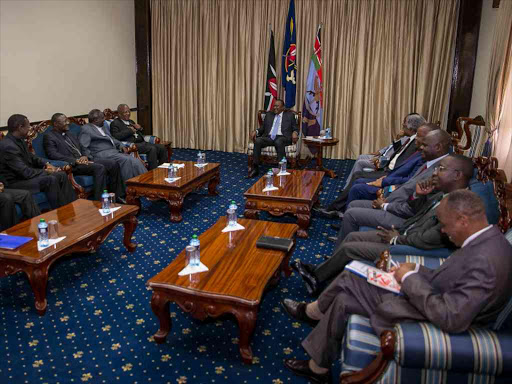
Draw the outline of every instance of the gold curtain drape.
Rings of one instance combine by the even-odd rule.
[[[430,121],[444,120],[447,108],[456,26],[458,0],[295,0],[297,36],[297,61],[298,67],[296,109],[301,110],[312,49],[318,25],[322,23],[322,51],[324,82],[324,127],[331,126],[335,137],[340,138],[340,144],[326,154],[336,158],[354,157],[361,153],[368,153],[387,144],[400,128],[403,117],[412,110],[422,114]],[[256,111],[263,107],[269,43],[269,22],[273,27],[275,37],[277,78],[281,95],[281,61],[284,37],[284,28],[290,0],[151,0],[153,120],[155,134],[172,142],[176,147],[245,152],[247,148],[250,131],[257,127]]]
[[[511,74],[512,70],[512,1],[502,1],[498,10],[498,15],[495,27],[489,72],[487,97],[486,128],[490,131],[493,142],[493,155],[497,157],[499,166],[504,169],[509,180],[512,178],[512,78]]]

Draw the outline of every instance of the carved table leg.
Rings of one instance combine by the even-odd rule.
[[[132,205],[137,205],[139,208],[137,215],[141,212],[141,206],[140,197],[136,196],[136,191],[135,189],[131,187],[127,187],[126,192],[126,200],[127,204]]]
[[[209,195],[214,195],[214,196],[218,195],[218,191],[217,193],[216,188],[220,181],[220,173],[216,173],[214,177],[211,179],[210,180],[208,186],[208,191]]]
[[[252,364],[253,355],[250,343],[252,337],[256,322],[257,316],[257,310],[240,309],[235,313],[239,326],[240,333],[239,344],[239,349],[242,359],[245,364]]]
[[[254,219],[259,219],[259,212],[261,212],[257,209],[255,208],[257,207],[256,203],[249,201],[247,201],[245,205],[244,216],[245,218]]]
[[[36,310],[40,316],[44,315],[46,311],[47,305],[46,293],[48,277],[48,265],[44,265],[34,269],[31,271],[25,271],[29,280],[32,289],[35,297],[35,304]]]
[[[181,212],[183,205],[184,200],[184,196],[180,193],[172,193],[174,194],[170,194],[167,200],[169,206],[170,214],[170,221],[173,222],[181,222],[183,218],[182,217]]]
[[[124,238],[123,242],[125,246],[129,252],[134,252],[136,248],[136,244],[132,242],[131,243],[131,238],[135,230],[138,223],[138,222],[137,218],[133,215],[123,222],[124,230]]]
[[[170,331],[172,325],[170,317],[169,308],[169,300],[165,297],[161,295],[157,292],[153,292],[151,300],[151,306],[153,311],[158,318],[160,323],[160,328],[154,335],[155,342],[159,344],[164,343],[166,338]]]
[[[297,233],[297,236],[303,238],[308,238],[308,236],[307,231],[306,231],[310,224],[311,215],[310,211],[308,207],[299,207],[297,210],[297,214],[296,214],[298,221],[299,229]]]

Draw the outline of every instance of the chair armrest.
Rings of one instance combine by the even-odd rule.
[[[128,152],[126,153],[130,154],[137,159],[142,162],[143,165],[147,168],[148,168],[148,166],[144,160],[143,161],[139,154],[136,145],[133,143],[129,143],[123,142],[128,148]]]
[[[498,376],[502,374],[509,375],[512,371],[512,333],[496,332],[487,329],[472,327],[468,331],[456,334],[444,332],[439,328],[430,323],[424,322],[408,322],[395,325],[395,332],[397,336],[394,357],[395,361],[401,366],[409,368],[444,370],[460,372],[472,372],[485,375]]]
[[[432,257],[445,258],[449,257],[453,250],[445,248],[426,250],[406,245],[394,245],[390,247],[390,253],[393,255],[414,255]]]

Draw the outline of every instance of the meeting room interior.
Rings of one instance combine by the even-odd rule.
[[[0,0],[0,336],[0,383],[273,383],[511,383],[512,371],[512,0]]]

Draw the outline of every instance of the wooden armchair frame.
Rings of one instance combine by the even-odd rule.
[[[485,122],[482,116],[478,116],[474,118],[464,117],[459,117],[456,121],[456,126],[457,130],[452,132],[452,141],[454,145],[454,151],[459,154],[463,154],[467,150],[471,148],[473,138],[470,129],[470,125],[478,126],[483,128],[485,131]],[[465,146],[460,145],[460,142],[463,138],[465,134],[466,138],[466,142]]]

